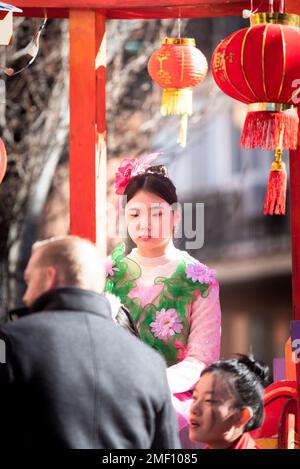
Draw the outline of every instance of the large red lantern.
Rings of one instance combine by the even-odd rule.
[[[276,149],[278,147],[295,149],[297,144],[298,118],[295,106],[296,87],[300,77],[300,49],[299,45],[300,35],[300,17],[296,15],[273,13],[258,13],[251,16],[251,26],[233,33],[219,44],[215,50],[212,59],[212,71],[214,79],[223,92],[236,99],[248,104],[248,111],[241,139],[241,145],[246,148]]]
[[[299,102],[300,54],[300,16],[276,12],[268,13],[262,12],[251,15],[251,26],[233,33],[219,44],[215,50],[212,59],[212,74],[218,86],[228,95],[248,105],[248,111],[241,138],[241,146],[249,149],[259,147],[264,150],[276,150],[275,159],[271,170],[264,210],[264,214],[285,214],[285,195],[286,179],[285,166],[282,160],[282,149],[296,149],[299,120],[296,106]]]
[[[192,114],[192,88],[201,83],[207,73],[208,66],[206,58],[200,50],[195,47],[195,40],[191,38],[164,38],[162,42],[162,47],[154,52],[148,62],[148,70],[151,78],[163,88],[163,92],[161,110],[162,115],[182,115],[181,122],[180,133],[178,141],[182,146],[186,146],[187,122],[188,116]]]

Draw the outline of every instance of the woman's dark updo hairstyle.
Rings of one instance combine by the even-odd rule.
[[[133,177],[128,183],[124,192],[123,207],[134,197],[137,192],[141,190],[149,192],[154,194],[165,200],[165,201],[171,205],[178,202],[178,200],[175,187],[171,180],[168,177],[167,170],[164,165],[159,165],[155,166],[151,166],[143,173]]]
[[[244,431],[251,431],[261,426],[264,417],[263,398],[264,389],[269,383],[269,367],[262,362],[256,360],[251,356],[237,354],[238,358],[229,360],[221,360],[209,366],[203,370],[201,376],[210,372],[217,373],[223,377],[229,385],[235,400],[234,406],[241,409],[248,406],[253,409],[253,416],[246,425]]]

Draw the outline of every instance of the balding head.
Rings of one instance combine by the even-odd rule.
[[[100,293],[104,287],[104,263],[96,247],[89,241],[76,236],[52,237],[43,241],[36,242],[32,248],[32,254],[25,271],[24,276],[27,286],[23,299],[26,304],[30,306],[37,297],[52,288],[58,287],[71,286],[93,291]]]

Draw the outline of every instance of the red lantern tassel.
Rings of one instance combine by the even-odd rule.
[[[275,149],[278,147],[289,149],[296,149],[297,145],[297,140],[299,119],[297,112],[290,112],[254,111],[247,114],[240,142],[241,146],[248,149],[259,147],[263,150],[270,150]]]
[[[275,156],[275,160],[272,164],[269,176],[268,184],[264,204],[264,215],[284,215],[286,210],[286,197],[287,179],[286,166],[282,159],[282,149],[276,149]]]

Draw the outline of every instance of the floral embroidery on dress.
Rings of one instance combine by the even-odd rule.
[[[141,276],[142,272],[139,264],[125,255],[125,246],[122,242],[113,251],[111,258],[113,263],[107,265],[109,274],[106,279],[106,290],[118,296],[123,304],[130,312],[131,316],[139,331],[141,340],[157,350],[165,358],[168,367],[184,359],[187,353],[186,346],[190,329],[191,319],[191,305],[200,294],[204,300],[209,294],[209,288],[214,278],[214,271],[199,262],[197,262],[187,254],[179,261],[176,271],[169,277],[155,277],[154,286],[161,286],[160,291],[150,303],[144,303],[139,296],[136,282]],[[132,292],[137,293],[132,296]]]
[[[177,333],[181,333],[183,326],[181,321],[175,308],[172,308],[167,310],[163,309],[156,312],[156,318],[154,322],[150,323],[150,328],[152,329],[154,336],[166,342],[172,336]]]
[[[194,282],[198,282],[203,283],[210,285],[213,281],[215,278],[216,272],[214,269],[210,269],[205,265],[199,262],[199,261],[197,262],[191,263],[186,266],[186,276]]]

